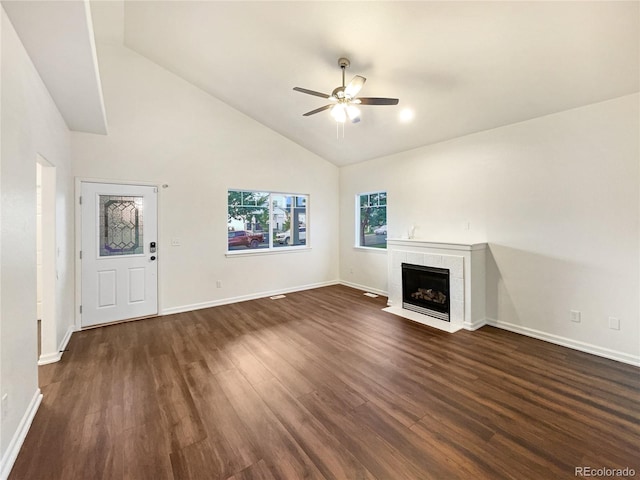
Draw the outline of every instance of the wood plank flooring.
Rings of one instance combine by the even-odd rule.
[[[640,369],[489,327],[473,332],[442,333],[381,311],[387,298],[367,298],[361,292],[341,285],[290,294],[280,300],[263,299],[74,333],[61,362],[40,367],[40,385],[45,396],[10,476],[13,480],[136,479],[260,480],[307,479],[425,480],[474,479],[575,479],[575,467],[633,468],[640,478]]]

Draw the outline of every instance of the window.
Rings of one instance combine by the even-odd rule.
[[[307,245],[307,213],[308,195],[304,195],[255,191],[228,190],[228,251],[245,251],[249,249],[267,250],[291,247],[303,247]]]
[[[127,255],[144,254],[143,233],[143,196],[121,196],[99,195],[99,216],[100,222],[99,226],[100,242],[99,256]]]
[[[387,192],[374,192],[361,194],[356,196],[357,219],[356,246],[386,249],[387,243]]]

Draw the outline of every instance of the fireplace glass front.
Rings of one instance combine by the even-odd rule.
[[[402,284],[403,308],[436,318],[445,321],[450,321],[449,269],[431,267],[402,263]]]

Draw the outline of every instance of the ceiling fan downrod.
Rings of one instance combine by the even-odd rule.
[[[346,68],[350,66],[350,60],[344,57],[340,57],[342,58],[339,58],[338,63],[342,71],[342,84],[343,90],[346,86],[345,79],[345,76]]]

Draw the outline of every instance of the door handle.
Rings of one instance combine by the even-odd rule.
[[[151,256],[150,259],[152,261],[156,260],[156,256]]]

